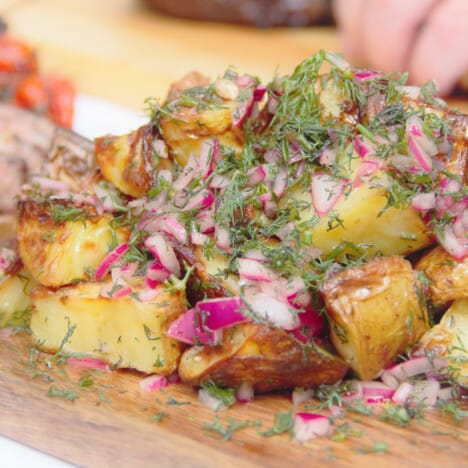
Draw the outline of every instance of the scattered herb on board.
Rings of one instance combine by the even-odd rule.
[[[218,433],[221,440],[226,441],[233,439],[234,432],[249,426],[251,423],[249,420],[239,421],[233,418],[229,418],[225,426],[223,426],[220,419],[217,415],[212,423],[203,423],[202,429],[206,431],[212,431]]]
[[[48,391],[47,396],[52,397],[56,397],[63,398],[70,401],[73,401],[79,398],[79,396],[75,388],[69,389],[63,389],[53,385],[51,386],[50,386]]]
[[[160,410],[155,414],[153,415],[149,418],[153,421],[159,422],[161,421],[165,418],[169,416],[169,414],[168,413],[161,410]]]
[[[285,433],[293,434],[292,433],[294,423],[293,418],[293,412],[291,408],[287,412],[283,412],[279,411],[274,415],[274,419],[272,427],[268,430],[263,432],[259,432],[260,435],[267,437],[269,437]]]

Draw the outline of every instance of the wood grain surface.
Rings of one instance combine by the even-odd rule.
[[[343,421],[337,420],[336,425],[349,424],[353,431],[344,441],[316,440],[302,446],[285,435],[269,438],[258,434],[271,428],[275,412],[288,410],[291,405],[289,397],[281,394],[257,397],[253,403],[237,406],[217,415],[198,403],[195,392],[187,387],[175,385],[151,395],[142,395],[138,388],[139,375],[126,372],[99,373],[70,368],[48,358],[31,354],[27,335],[0,339],[0,434],[82,466],[185,466],[204,467],[309,465],[314,466],[367,466],[460,467],[467,464],[467,423],[457,424],[449,417],[430,414],[422,421],[414,421],[409,428],[400,428],[355,414]],[[252,73],[267,81],[277,72],[288,73],[300,61],[321,48],[339,50],[337,34],[333,28],[255,30],[241,27],[190,22],[163,17],[144,10],[138,2],[130,0],[0,0],[0,15],[8,22],[13,33],[37,46],[43,70],[72,76],[79,91],[139,109],[147,96],[164,96],[169,84],[191,70],[196,69],[214,78],[232,64],[240,71]],[[218,432],[202,427],[217,422],[224,430],[231,424],[249,420],[248,427],[235,431],[227,441]],[[68,396],[80,396],[74,402],[62,397],[46,396],[51,392],[69,391]],[[455,105],[468,111],[466,101],[454,101]],[[92,383],[84,389],[79,384],[83,377]]]
[[[408,428],[400,428],[370,417],[349,413],[344,420],[338,418],[334,425],[351,434],[343,441],[333,441],[326,438],[316,439],[301,445],[286,434],[270,437],[260,435],[272,427],[275,413],[288,411],[292,406],[288,394],[258,396],[252,403],[238,405],[216,414],[198,402],[196,392],[187,386],[176,384],[149,394],[141,394],[138,383],[142,376],[135,373],[119,371],[107,372],[72,368],[45,354],[30,353],[29,337],[23,333],[15,336],[0,338],[0,433],[80,466],[190,466],[194,467],[267,466],[327,466],[332,462],[333,466],[428,467],[462,467],[467,462],[468,423],[455,423],[450,417],[427,411],[424,420],[415,420]],[[231,423],[248,422],[248,426],[228,434],[206,428],[216,422],[225,431]],[[50,396],[52,392],[69,396]]]

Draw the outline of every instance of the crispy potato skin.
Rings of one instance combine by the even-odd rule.
[[[160,294],[151,302],[142,302],[130,296],[109,299],[99,295],[103,283],[83,282],[76,285],[65,287],[55,290],[39,286],[32,291],[31,296],[33,308],[31,320],[32,340],[39,348],[47,352],[57,352],[68,331],[73,330],[62,349],[65,353],[80,353],[101,359],[118,368],[131,368],[147,373],[170,374],[175,370],[181,351],[181,343],[165,336],[165,332],[171,322],[186,310],[184,293],[175,294],[166,292],[161,288]]]
[[[454,300],[464,298],[468,298],[468,258],[458,261],[449,255],[442,247],[438,246],[422,257],[416,264],[416,269],[424,272],[429,281],[428,292],[428,297],[433,305],[437,308],[445,305]]]
[[[425,333],[419,341],[414,354],[424,354],[431,352],[443,357],[447,358],[452,375],[456,378],[461,385],[468,388],[468,363],[466,353],[468,346],[468,299],[460,299],[455,301],[449,309],[444,314],[440,322]]]
[[[333,384],[342,379],[348,369],[346,363],[317,344],[307,349],[284,331],[261,325],[247,324],[225,331],[223,345],[218,347],[198,346],[192,347],[183,354],[179,367],[179,374],[184,381],[192,385],[199,385],[210,380],[220,386],[237,387],[244,382],[248,383],[258,392],[265,392],[296,387],[313,387],[323,384]]]
[[[221,145],[232,148],[236,151],[240,151],[243,145],[244,137],[240,128],[233,128],[232,123],[232,117],[231,113],[234,109],[235,105],[235,101],[227,101],[224,105],[213,108],[209,108],[202,111],[195,108],[188,108],[182,107],[178,108],[171,114],[161,116],[159,123],[160,129],[165,141],[170,149],[170,153],[181,166],[185,166],[190,154],[200,154],[201,147],[204,141],[217,137]]]
[[[363,381],[375,378],[381,370],[393,362],[397,356],[415,343],[429,327],[426,307],[418,293],[411,265],[407,260],[397,256],[390,257],[376,257],[362,266],[354,267],[343,270],[330,277],[321,288],[330,319],[331,339],[336,349]]]
[[[95,149],[97,161],[104,177],[124,193],[134,197],[140,197],[146,194],[151,187],[154,173],[159,169],[168,168],[172,165],[167,159],[161,158],[155,164],[153,143],[158,135],[155,125],[148,124],[127,135],[119,136],[106,136],[95,139]]]
[[[20,256],[25,266],[35,280],[44,285],[54,287],[68,284],[75,280],[87,278],[90,270],[95,269],[109,252],[112,239],[112,231],[110,224],[112,217],[108,215],[98,216],[93,207],[84,205],[80,207],[86,215],[86,219],[74,221],[66,221],[57,223],[51,215],[52,202],[44,203],[32,200],[19,201],[18,210],[18,226],[17,231]],[[128,238],[128,232],[119,228],[116,232],[118,240],[122,242]],[[71,206],[67,200],[54,200],[53,203],[61,207]]]

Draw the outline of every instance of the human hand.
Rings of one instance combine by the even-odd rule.
[[[457,83],[468,71],[468,0],[335,0],[334,5],[336,19],[340,32],[344,56],[355,65],[364,65],[386,71],[409,71],[409,82],[420,85],[429,80],[433,80],[437,83],[440,94],[445,95],[455,88]]]

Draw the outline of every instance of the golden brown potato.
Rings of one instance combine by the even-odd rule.
[[[261,392],[297,387],[313,387],[323,384],[332,384],[340,381],[348,370],[347,364],[318,343],[306,348],[284,330],[272,328],[262,325],[248,324],[234,327],[224,331],[224,344],[220,346],[194,346],[183,353],[179,366],[179,374],[182,380],[192,385],[198,385],[210,381],[222,386],[237,387],[245,382],[252,386],[256,391]]]
[[[124,193],[136,197],[140,197],[146,194],[152,185],[155,170],[171,167],[171,163],[167,158],[167,154],[159,154],[157,145],[158,139],[157,131],[154,125],[148,124],[129,134],[121,136],[106,136],[95,139],[95,149],[97,161],[104,177]],[[165,146],[161,139],[161,146]],[[161,147],[160,151],[164,152]]]
[[[31,304],[29,293],[33,287],[37,284],[26,270],[23,269],[18,272],[13,274],[7,274],[0,282],[0,327],[22,327],[29,326],[29,316]]]
[[[436,355],[445,357],[448,361],[450,373],[463,387],[468,387],[468,299],[461,299],[454,302],[450,308],[444,314],[439,324],[433,327],[423,335],[418,344],[415,353],[419,354],[431,352]]]
[[[185,166],[190,154],[199,155],[203,141],[218,137],[221,145],[229,147],[237,151],[241,149],[244,137],[240,128],[234,128],[232,115],[238,104],[234,99],[215,97],[215,101],[202,106],[185,105],[180,95],[176,100],[167,103],[164,110],[159,119],[159,125],[162,135],[170,150],[171,154],[181,166]],[[208,95],[208,87],[204,91],[200,88],[201,93]],[[187,96],[190,102],[190,90],[186,90]]]
[[[376,257],[364,265],[348,268],[333,275],[321,287],[330,320],[331,339],[338,352],[363,380],[373,379],[398,356],[414,344],[428,328],[428,320],[426,307],[415,280],[410,263],[401,257]]]
[[[110,250],[114,231],[110,224],[113,218],[109,215],[97,215],[94,208],[89,205],[76,206],[64,200],[55,200],[48,202],[41,202],[32,200],[20,201],[18,211],[18,239],[20,256],[25,266],[35,280],[46,286],[56,287],[89,277],[93,270],[99,265]],[[118,242],[122,242],[128,238],[128,234],[126,230],[120,228],[114,230]]]
[[[129,295],[110,299],[99,295],[106,283],[83,282],[76,285],[53,290],[40,286],[34,289],[31,294],[33,309],[31,319],[31,328],[35,345],[46,352],[55,352],[60,349],[62,341],[66,338],[61,349],[64,353],[77,353],[101,359],[118,368],[131,368],[148,373],[169,374],[175,371],[182,347],[179,342],[165,336],[168,325],[186,310],[184,293],[168,293],[161,286],[159,295],[152,301],[143,302]]]
[[[428,298],[435,307],[441,307],[454,300],[464,298],[468,298],[468,258],[461,260],[456,260],[447,253],[442,247],[438,246],[422,257],[416,264],[416,269],[422,271],[428,279]]]

